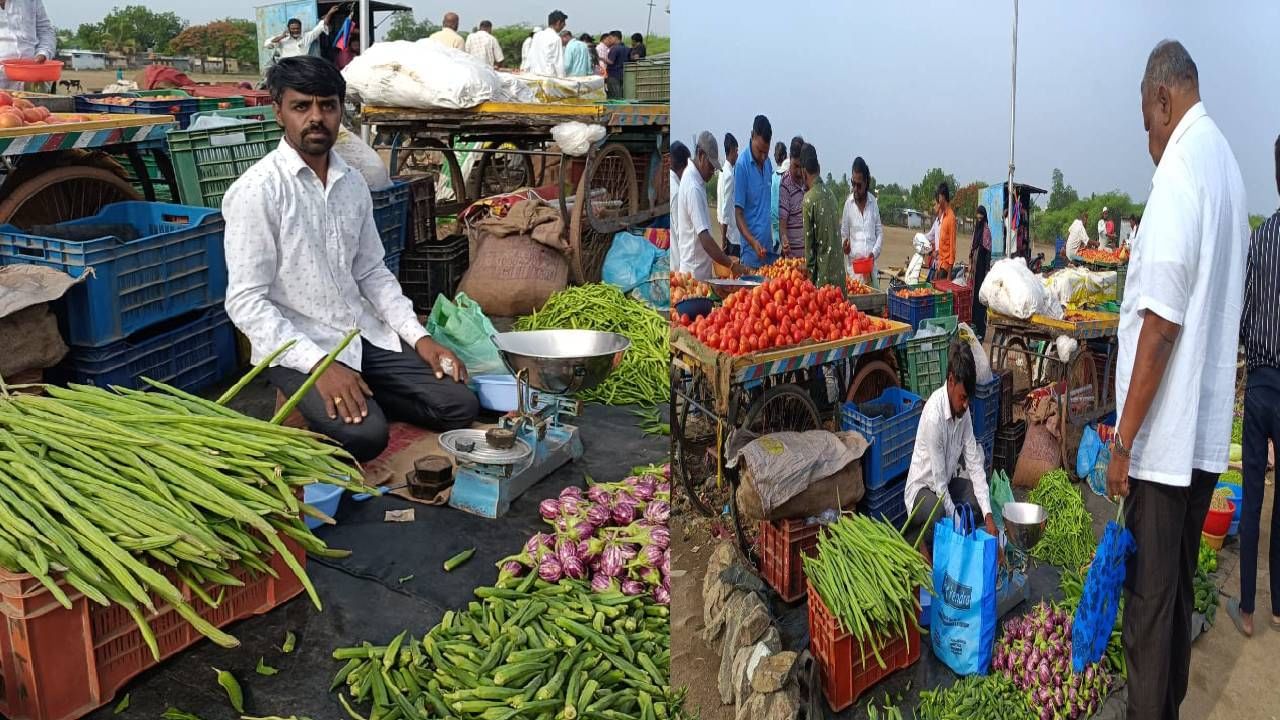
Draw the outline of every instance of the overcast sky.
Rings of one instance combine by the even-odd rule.
[[[604,30],[620,29],[627,35],[645,30],[649,15],[649,0],[459,0],[452,2],[401,0],[400,4],[412,7],[417,19],[429,18],[438,24],[444,13],[451,10],[459,12],[463,29],[470,29],[486,18],[501,26],[526,22],[532,25],[545,25],[548,14],[557,8],[569,15],[569,29],[595,35]],[[173,11],[191,23],[201,23],[230,16],[255,20],[257,6],[271,4],[262,0],[220,0],[214,3],[196,3],[185,0],[121,0],[114,2],[98,0],[43,0],[55,26],[73,29],[81,23],[99,21],[115,6],[143,4],[157,11]],[[669,36],[669,17],[666,12],[667,0],[652,0],[652,33]]]
[[[974,180],[997,181],[1008,173],[1012,0],[978,0],[962,3],[919,0],[908,2],[735,0],[730,14],[722,3],[681,0],[672,8],[674,134],[687,141],[697,130],[732,131],[745,148],[755,113],[769,115],[777,141],[800,133],[817,147],[823,168],[839,177],[862,154],[879,182],[916,183],[930,167],[941,166],[963,183]],[[1077,1],[1020,3],[1015,177],[1048,189],[1054,166],[1082,194],[1120,189],[1145,202],[1153,170],[1139,107],[1139,84],[1149,51],[1166,36],[1182,41],[1198,64],[1203,102],[1232,145],[1244,175],[1250,212],[1268,215],[1278,207],[1273,148],[1280,126],[1280,44],[1273,39],[1280,24],[1280,1],[1244,0],[1221,6],[1192,0]]]

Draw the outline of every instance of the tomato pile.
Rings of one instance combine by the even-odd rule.
[[[878,292],[876,289],[851,276],[846,276],[846,293],[851,296],[856,295],[863,295],[872,294]]]
[[[692,321],[686,316],[679,319],[700,342],[716,350],[736,355],[796,345],[809,341],[817,342],[832,341],[886,329],[888,322],[868,316],[846,301],[838,288],[831,286],[817,288],[799,271],[793,271],[788,276],[768,279],[758,287],[733,294],[718,308],[707,316]]]
[[[930,288],[903,288],[893,293],[900,298],[917,298],[930,296],[940,294],[937,290]]]
[[[789,259],[780,259],[770,264],[759,269],[756,274],[762,275],[767,278],[785,278],[790,276],[794,270],[803,274],[807,274],[804,258],[791,258]]]
[[[690,273],[678,272],[671,272],[670,279],[671,305],[675,305],[685,299],[691,298],[710,297],[712,293],[710,286],[703,282],[696,280]]]
[[[1087,262],[1108,265],[1118,265],[1127,263],[1129,256],[1129,251],[1127,247],[1123,247],[1115,250],[1087,249],[1079,251],[1079,256]]]

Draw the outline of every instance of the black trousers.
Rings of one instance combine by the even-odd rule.
[[[621,99],[623,95],[623,81],[621,77],[617,78],[610,76],[606,78],[606,85],[607,97],[610,99]]]
[[[449,378],[437,379],[433,370],[414,350],[403,343],[400,352],[391,352],[377,347],[362,338],[362,367],[360,374],[374,394],[368,400],[368,416],[360,423],[347,423],[342,418],[332,419],[328,416],[324,399],[314,387],[303,398],[298,407],[312,431],[331,437],[361,463],[374,459],[386,448],[389,437],[388,421],[395,420],[438,431],[469,427],[479,414],[478,398],[468,387]],[[276,366],[267,371],[268,381],[289,397],[300,389],[307,376],[295,370]]]
[[[924,540],[918,545],[932,551],[933,531],[937,521],[943,518],[945,513],[943,501],[932,490],[922,489],[917,494],[914,507],[909,513],[911,519],[907,526],[905,536],[909,542],[914,542],[924,532]],[[975,523],[983,523],[983,517],[970,479],[966,476],[956,476],[949,482],[948,493],[957,509],[967,504],[972,511]]]
[[[987,274],[991,261],[991,252],[979,245],[973,253],[973,265],[970,269],[971,280],[969,284],[972,292],[971,305],[972,327],[980,343],[984,341],[986,326],[986,306],[981,303],[979,292]]]
[[[1202,528],[1219,475],[1193,469],[1190,487],[1176,487],[1129,478],[1129,494],[1125,502],[1125,523],[1136,539],[1137,552],[1128,560],[1122,633],[1129,685],[1127,715],[1130,720],[1176,720],[1188,686],[1191,643],[1191,621],[1194,605],[1193,586]]]
[[[1240,519],[1240,567],[1241,581],[1240,610],[1246,613],[1254,613],[1261,513],[1265,490],[1264,483],[1268,460],[1268,441],[1280,446],[1280,368],[1262,368],[1249,371],[1244,403],[1243,442],[1243,495]],[[1273,615],[1280,615],[1280,516],[1278,504],[1273,496],[1273,511],[1271,520],[1269,557],[1271,610]]]

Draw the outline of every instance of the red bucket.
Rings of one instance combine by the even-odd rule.
[[[861,259],[857,259],[853,261],[853,273],[869,278],[874,269],[874,258],[869,256]]]
[[[1235,503],[1229,501],[1227,510],[1216,510],[1210,509],[1206,517],[1203,527],[1203,532],[1207,533],[1214,536],[1222,536],[1228,533],[1235,510]]]

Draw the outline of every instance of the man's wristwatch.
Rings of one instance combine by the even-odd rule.
[[[1123,442],[1119,431],[1117,431],[1113,440],[1113,452],[1127,459],[1130,458],[1131,454],[1130,450]]]

